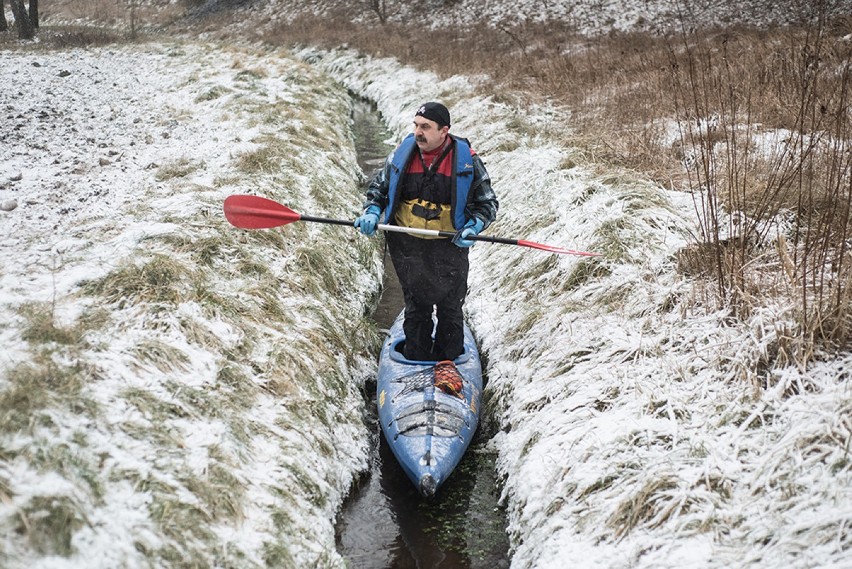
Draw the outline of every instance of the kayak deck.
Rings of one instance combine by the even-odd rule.
[[[480,356],[470,330],[465,326],[464,353],[452,362],[424,361],[408,360],[400,353],[404,338],[401,314],[393,324],[383,345],[379,361],[377,388],[377,404],[382,431],[392,451],[406,474],[424,497],[431,497],[450,475],[468,447],[478,425],[482,387],[482,380]]]

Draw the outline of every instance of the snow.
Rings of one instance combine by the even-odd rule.
[[[821,354],[807,370],[765,365],[792,308],[767,304],[742,324],[702,303],[702,282],[677,274],[674,257],[694,227],[691,196],[657,187],[631,172],[602,170],[551,139],[543,128],[563,111],[545,105],[520,118],[515,109],[477,93],[475,77],[445,78],[349,51],[282,53],[190,43],[38,53],[0,52],[0,80],[15,89],[0,91],[0,201],[17,200],[18,208],[0,214],[1,391],[9,392],[16,364],[48,358],[58,367],[85,361],[92,370],[79,394],[100,411],[80,411],[57,396],[25,430],[0,432],[0,524],[8,567],[168,566],[175,547],[199,565],[265,566],[278,546],[282,565],[343,567],[334,547],[333,519],[353,477],[366,467],[368,445],[358,389],[375,365],[364,357],[371,340],[363,314],[380,275],[375,239],[305,225],[250,238],[221,221],[221,201],[231,193],[260,193],[318,215],[352,217],[359,207],[354,157],[346,122],[345,88],[376,102],[396,140],[409,131],[413,111],[426,99],[449,102],[454,133],[467,137],[486,162],[502,207],[489,233],[603,253],[596,261],[501,245],[479,244],[472,249],[468,317],[488,362],[487,410],[500,427],[494,438],[515,568],[607,567],[843,567],[852,565],[851,354]],[[178,301],[171,305],[99,296],[83,286],[128,266],[140,266],[162,257],[178,261],[190,275],[177,276]],[[36,551],[19,520],[46,514],[28,509],[35,496],[67,496],[81,519],[67,556]],[[100,307],[111,315],[105,325],[87,330],[82,347],[34,346],[23,338],[27,302],[49,309],[57,327],[71,327]],[[519,3],[516,17],[569,10],[599,27],[620,6],[615,28],[657,17],[656,3],[598,2],[599,13],[580,3]],[[236,166],[241,156],[261,148],[269,135],[288,147],[284,167],[247,174]],[[199,488],[222,466],[239,482],[212,502]],[[213,309],[187,291],[191,274],[202,277],[228,303]],[[200,515],[213,538],[166,514],[169,507]],[[193,256],[203,239],[225,236],[209,266]],[[278,303],[280,320],[256,315],[268,294]],[[182,160],[196,166],[186,176],[164,177],[165,168]],[[268,277],[231,267],[240,258],[270,269]],[[357,342],[351,351],[326,347],[336,333]],[[494,2],[488,19],[506,18],[505,3]],[[311,280],[328,269],[343,285]],[[225,377],[236,368],[249,383]],[[312,258],[302,239],[321,253]],[[531,128],[509,129],[520,120]]]
[[[366,442],[358,385],[373,364],[357,352],[370,337],[353,334],[348,358],[339,352],[322,323],[362,314],[380,263],[363,264],[376,250],[359,241],[342,250],[333,235],[316,233],[315,246],[340,266],[339,286],[356,283],[359,294],[342,294],[329,304],[325,291],[312,292],[313,277],[297,276],[288,259],[303,252],[284,236],[278,250],[225,224],[220,203],[231,193],[289,194],[309,204],[318,179],[305,187],[278,188],[283,180],[278,173],[238,171],[238,158],[277,136],[278,113],[295,116],[305,124],[332,125],[350,108],[347,94],[303,65],[274,53],[258,54],[204,45],[148,45],[48,53],[0,52],[4,90],[0,156],[0,199],[18,202],[0,223],[0,306],[3,321],[0,389],[10,394],[23,361],[41,370],[45,360],[69,374],[85,369],[78,397],[40,384],[34,394],[47,398],[17,412],[32,414],[23,430],[11,430],[3,420],[0,522],[3,527],[4,567],[131,567],[168,564],[175,555],[187,563],[262,566],[276,552],[301,566],[343,563],[334,550],[333,518],[355,474],[366,466]],[[280,162],[284,172],[298,159],[329,173],[323,182],[325,213],[349,216],[357,207],[350,202],[357,181],[354,150],[295,147]],[[82,342],[71,346],[25,340],[28,306],[49,314],[55,329],[71,329],[103,309],[107,322],[85,330]],[[275,286],[268,299],[293,315],[279,323],[251,315],[262,280],[233,270],[241,258],[268,265]],[[73,517],[68,553],[59,545],[32,546],[36,520],[50,522],[63,514]],[[160,285],[177,297],[159,299],[132,288],[156,262],[173,273]],[[66,497],[72,510],[38,510],[36,497]],[[136,283],[104,280],[134,267],[139,270]],[[186,174],[170,175],[169,166],[182,161],[198,165]],[[291,355],[308,354],[300,369],[285,365]],[[212,244],[209,262],[193,257],[206,242]],[[120,288],[86,288],[101,281]],[[225,380],[228,369],[241,375]],[[207,522],[197,527],[192,515]]]

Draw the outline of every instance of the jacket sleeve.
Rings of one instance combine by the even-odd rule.
[[[465,209],[466,217],[469,218],[475,216],[484,222],[483,229],[487,228],[495,219],[499,207],[499,203],[495,193],[491,185],[491,180],[483,162],[479,156],[475,154],[472,157],[474,169],[474,176],[471,191],[471,197]]]
[[[371,206],[377,206],[382,212],[387,208],[390,174],[390,169],[394,154],[392,152],[387,158],[383,166],[375,175],[368,185],[366,191],[366,200],[363,205],[364,211]]]

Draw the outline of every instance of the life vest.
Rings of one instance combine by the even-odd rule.
[[[452,137],[455,143],[452,152],[453,158],[451,180],[450,202],[448,212],[443,204],[438,204],[420,199],[410,199],[401,204],[401,193],[400,183],[405,175],[405,171],[411,159],[417,156],[413,153],[419,152],[412,132],[407,136],[396,150],[391,161],[388,191],[388,204],[383,217],[384,223],[438,230],[451,231],[461,229],[466,221],[465,208],[468,202],[474,171],[470,144],[464,139]]]

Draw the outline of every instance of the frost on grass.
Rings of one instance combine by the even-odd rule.
[[[534,106],[526,120],[504,106],[478,96],[462,76],[441,80],[386,59],[373,59],[345,51],[326,53],[305,50],[300,56],[339,76],[349,89],[375,100],[392,129],[404,134],[419,103],[441,99],[452,109],[453,133],[469,138],[486,163],[501,204],[498,220],[487,233],[603,253],[601,258],[575,258],[483,243],[473,247],[467,312],[488,362],[487,403],[502,431],[493,439],[508,515],[514,567],[786,567],[845,566],[852,558],[852,462],[852,393],[849,388],[849,354],[822,354],[807,370],[768,364],[787,306],[768,306],[743,323],[707,307],[702,282],[677,274],[676,258],[694,227],[691,197],[652,186],[632,173],[603,169],[549,140],[547,133],[523,126],[536,122]]]
[[[25,199],[22,207],[3,216],[0,274],[1,339],[6,355],[0,363],[0,515],[2,564],[9,567],[228,566],[342,566],[335,549],[332,519],[355,474],[366,466],[366,436],[359,385],[371,364],[366,356],[376,334],[362,316],[378,282],[380,262],[373,247],[350,230],[296,224],[280,230],[245,232],[226,224],[221,205],[227,194],[257,193],[319,216],[352,217],[357,207],[357,165],[347,125],[350,102],[344,89],[283,53],[260,55],[199,45],[150,46],[53,53],[0,53],[0,77],[28,95],[9,100],[15,115],[66,117],[49,122],[20,120],[17,137],[0,149],[0,195]],[[74,67],[73,79],[58,77],[59,68]]]
[[[310,68],[286,59],[188,46],[119,50],[70,51],[61,61],[49,55],[1,54],[0,73],[12,71],[38,95],[49,82],[51,97],[11,100],[75,119],[45,134],[36,122],[19,120],[19,138],[0,148],[0,199],[28,196],[0,225],[3,365],[0,381],[0,505],[4,563],[11,566],[142,565],[339,566],[330,522],[354,471],[364,467],[365,441],[359,398],[348,376],[364,377],[364,349],[373,339],[361,316],[380,269],[376,252],[350,231],[299,223],[280,231],[238,233],[221,220],[221,200],[230,193],[260,193],[317,215],[352,216],[357,208],[351,143],[340,131],[348,112],[345,94]],[[532,106],[529,117],[475,94],[468,80],[420,74],[389,60],[305,51],[300,56],[336,76],[351,90],[374,100],[396,134],[407,132],[414,109],[425,100],[443,100],[453,110],[453,133],[468,137],[486,161],[502,204],[499,220],[488,233],[601,252],[603,258],[583,259],[485,243],[473,248],[468,314],[488,361],[487,409],[502,431],[494,438],[516,567],[632,567],[843,566],[851,559],[849,354],[824,354],[806,370],[768,365],[787,306],[765,306],[744,323],[706,309],[699,280],[677,275],[675,258],[691,227],[691,198],[660,190],[627,172],[602,171],[548,139]],[[75,86],[59,98],[58,69],[75,64]]]

